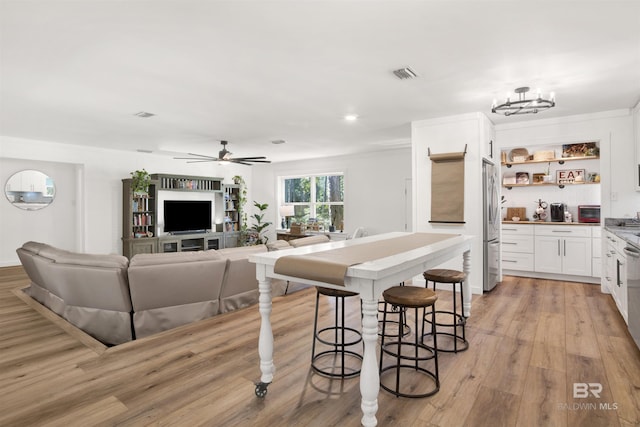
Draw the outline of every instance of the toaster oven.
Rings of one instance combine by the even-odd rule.
[[[600,223],[600,205],[578,205],[578,222],[583,223]]]

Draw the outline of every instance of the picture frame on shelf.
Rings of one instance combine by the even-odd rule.
[[[569,184],[582,183],[586,182],[585,175],[585,169],[569,169],[565,170],[556,170],[556,180],[558,184]]]
[[[562,144],[562,158],[575,157],[580,157],[599,156],[599,149],[595,142],[584,142],[586,143]]]
[[[517,172],[516,175],[516,184],[525,185],[531,184],[530,183],[530,177],[528,172]]]
[[[535,184],[540,184],[545,182],[544,179],[545,174],[543,173],[533,173],[532,179],[532,183]]]

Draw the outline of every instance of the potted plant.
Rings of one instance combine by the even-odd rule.
[[[149,188],[151,182],[151,178],[148,172],[144,169],[138,170],[130,173],[132,180],[132,190],[134,194],[148,194]]]
[[[261,204],[255,201],[254,202],[254,206],[261,212],[252,216],[255,222],[249,230],[250,231],[249,236],[252,237],[247,243],[249,245],[253,245],[266,244],[268,241],[268,237],[263,234],[268,226],[271,225],[271,222],[263,222],[264,215],[265,215],[264,211],[268,208],[268,203]]]

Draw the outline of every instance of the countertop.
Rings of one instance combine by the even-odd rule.
[[[640,222],[626,218],[627,219],[605,218],[605,230],[610,231],[618,237],[623,239],[628,243],[640,250]]]

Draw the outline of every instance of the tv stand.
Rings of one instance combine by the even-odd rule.
[[[159,236],[159,252],[180,252],[197,251],[222,249],[224,246],[224,234],[221,232],[209,232],[203,231],[201,232],[190,232],[186,233],[182,232],[175,233],[168,235]]]
[[[182,235],[201,234],[205,234],[209,232],[208,230],[191,230],[187,231],[175,231],[168,234],[174,236]]]

